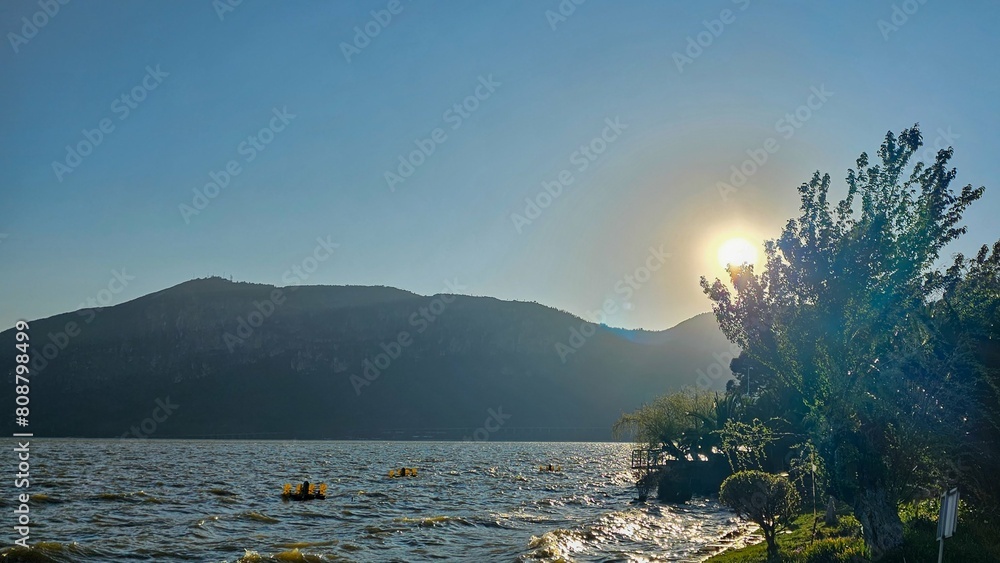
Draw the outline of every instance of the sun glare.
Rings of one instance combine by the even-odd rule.
[[[724,268],[730,265],[737,266],[745,264],[754,264],[757,259],[757,250],[755,246],[747,240],[743,238],[731,238],[720,246],[717,253],[719,264]]]

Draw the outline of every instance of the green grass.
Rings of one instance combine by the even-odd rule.
[[[786,533],[778,534],[781,563],[849,563],[869,561],[861,536],[861,526],[846,508],[841,507],[839,524],[832,527],[824,525],[821,512],[817,517],[816,538],[812,540],[813,518],[812,513],[799,516]],[[968,513],[962,513],[955,536],[945,541],[945,563],[1000,563],[1000,525]],[[931,500],[906,506],[901,512],[904,525],[904,546],[900,550],[886,555],[879,563],[936,563],[938,551],[936,536],[937,504]],[[766,545],[762,542],[745,548],[725,552],[710,558],[706,563],[762,563],[767,561]]]
[[[863,553],[863,543],[860,537],[860,525],[854,517],[844,513],[836,526],[824,525],[822,512],[817,515],[816,535],[813,541],[813,517],[812,513],[799,515],[787,530],[779,534],[777,539],[782,562],[813,563],[852,561],[851,554]],[[766,547],[761,537],[761,543],[741,549],[724,552],[709,559],[707,563],[759,563],[767,561]]]

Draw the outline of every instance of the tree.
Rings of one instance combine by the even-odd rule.
[[[700,281],[725,335],[770,374],[769,384],[799,396],[807,409],[801,423],[827,464],[831,484],[838,497],[852,504],[874,557],[903,544],[903,529],[896,507],[938,471],[956,437],[968,432],[971,408],[964,381],[949,368],[960,356],[937,343],[941,340],[929,307],[942,287],[934,266],[942,249],[966,231],[959,224],[963,211],[984,193],[967,185],[957,194],[950,186],[957,172],[947,167],[952,149],[939,151],[932,165],[909,162],[923,142],[917,125],[895,136],[888,132],[878,153],[879,163],[871,165],[865,152],[857,159],[857,169],[848,171],[846,196],[833,208],[829,202],[830,176],[817,173],[800,187],[801,215],[788,221],[779,238],[765,243],[766,267],[759,275],[751,265],[729,269],[731,287],[720,281]]]
[[[952,367],[957,377],[964,378],[975,401],[971,430],[962,437],[958,451],[954,453],[946,478],[963,487],[963,497],[972,501],[982,510],[1000,513],[1000,482],[995,478],[1000,472],[1000,241],[992,247],[982,246],[976,256],[967,260],[960,254],[955,256],[953,264],[945,273],[931,277],[942,296],[933,304],[931,313],[939,332],[941,346],[954,351],[957,358]]]
[[[639,469],[636,475],[640,497],[646,496],[655,483],[658,499],[667,502],[685,502],[694,494],[713,494],[729,473],[725,458],[721,451],[722,439],[719,430],[737,415],[740,405],[739,397],[730,395],[726,397],[687,389],[660,397],[636,411],[622,416],[616,423],[613,429],[617,438],[629,435],[650,449],[668,454],[673,460],[659,460],[663,465],[651,471]]]
[[[730,418],[738,403],[736,398],[721,398],[716,394],[702,393],[692,390],[682,390],[658,398],[634,412],[622,415],[615,424],[613,430],[616,437],[631,435],[637,442],[644,443],[652,449],[662,450],[678,460],[709,458],[720,454],[721,440],[717,432]]]
[[[797,513],[800,498],[795,488],[786,477],[753,470],[734,473],[723,482],[719,494],[720,503],[734,510],[739,516],[744,517],[759,525],[765,538],[769,560],[776,561],[778,557],[778,547],[776,543],[776,533],[789,524]]]
[[[764,461],[767,457],[766,450],[776,440],[773,430],[767,425],[755,418],[749,423],[736,420],[727,421],[719,432],[721,439],[721,448],[727,457],[731,468],[735,471],[755,469],[764,470]]]

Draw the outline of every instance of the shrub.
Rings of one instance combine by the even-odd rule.
[[[855,538],[834,538],[816,541],[802,551],[799,560],[805,563],[851,563],[865,560],[865,547],[862,540]]]
[[[759,525],[766,541],[769,559],[776,560],[778,556],[776,537],[777,532],[789,524],[795,516],[800,503],[799,495],[787,477],[767,473],[760,471],[740,471],[727,478],[722,484],[719,495],[721,503],[732,509],[739,515],[746,518]]]

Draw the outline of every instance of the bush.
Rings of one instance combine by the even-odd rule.
[[[816,541],[803,550],[798,560],[804,563],[852,563],[865,560],[865,547],[862,540],[849,538],[834,538]]]
[[[767,546],[768,555],[771,560],[776,560],[778,556],[778,549],[775,538],[778,531],[788,525],[796,515],[800,502],[800,497],[792,484],[786,477],[758,471],[740,471],[727,478],[722,484],[719,495],[722,504],[734,510],[739,516],[744,517],[759,525],[764,535]]]

